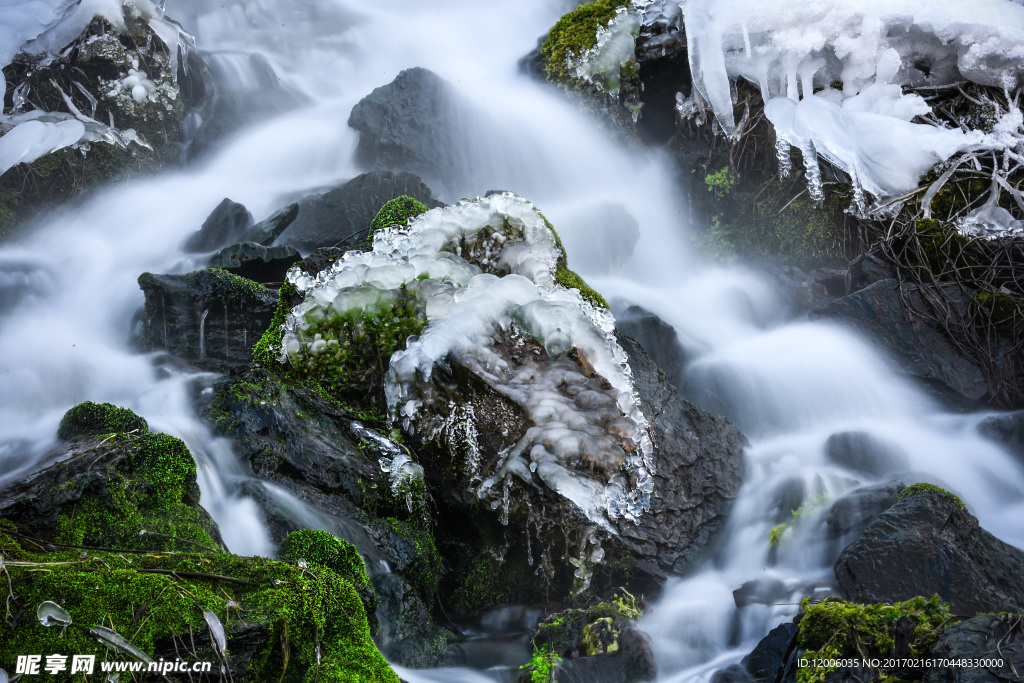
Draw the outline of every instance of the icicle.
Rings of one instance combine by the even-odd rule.
[[[809,141],[804,141],[801,147],[808,186],[808,192],[815,206],[819,207],[823,204],[824,198],[823,182],[822,179],[816,151],[813,143]]]
[[[787,178],[791,174],[792,168],[792,163],[790,150],[792,146],[785,139],[778,137],[776,141],[776,153],[779,164],[780,177]]]

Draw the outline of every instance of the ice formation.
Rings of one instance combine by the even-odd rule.
[[[0,4],[0,68],[6,68],[17,57],[39,66],[44,66],[60,55],[83,34],[93,19],[103,18],[118,32],[126,30],[125,13],[131,13],[145,22],[167,47],[168,83],[157,83],[140,70],[136,59],[124,78],[113,81],[100,96],[131,104],[149,100],[166,103],[177,96],[176,80],[178,52],[194,49],[194,40],[178,26],[164,18],[162,7],[147,0],[72,0],[17,0],[13,3]],[[33,161],[43,155],[70,146],[85,146],[92,142],[101,141],[124,147],[139,140],[132,129],[118,130],[112,121],[109,126],[78,110],[65,92],[64,97],[69,112],[24,111],[26,83],[15,89],[13,110],[0,113],[0,175],[17,163]],[[116,39],[91,36],[82,47],[86,50],[102,49],[104,40],[125,53]],[[78,86],[93,104],[93,116],[97,97]],[[6,91],[6,79],[0,72],[0,92]]]
[[[733,113],[735,92],[729,80],[740,76],[760,87],[768,116],[783,139],[809,153],[816,152],[851,175],[856,186],[878,197],[894,197],[916,188],[920,174],[953,154],[972,148],[1007,149],[1020,141],[909,122],[931,110],[919,95],[903,93],[903,87],[946,85],[965,80],[1011,90],[1020,84],[1024,70],[1024,6],[1009,0],[979,0],[967,4],[944,0],[783,0],[768,3],[757,0],[690,0],[682,4],[693,85],[692,100],[679,102],[680,114],[698,112],[706,101],[726,134],[740,134]]]
[[[337,341],[323,334],[319,322],[337,315],[352,320],[352,313],[386,310],[401,300],[427,323],[421,334],[408,340],[407,348],[392,355],[385,388],[391,418],[409,432],[417,431],[417,416],[424,406],[463,417],[471,413],[441,397],[430,382],[434,372],[456,361],[525,411],[531,425],[520,441],[504,454],[495,472],[475,473],[482,499],[498,496],[496,483],[513,476],[532,483],[535,476],[576,505],[592,520],[610,531],[612,518],[636,519],[648,506],[652,487],[650,458],[653,450],[646,420],[639,408],[626,355],[616,341],[612,314],[585,301],[578,291],[557,285],[554,278],[560,253],[554,234],[536,208],[523,198],[506,192],[429,211],[404,226],[393,226],[375,233],[372,252],[351,252],[313,278],[294,267],[287,277],[306,297],[286,318],[282,343],[283,360],[299,360],[306,354],[330,354]],[[508,344],[533,344],[545,350],[537,362],[510,363],[500,350]]]

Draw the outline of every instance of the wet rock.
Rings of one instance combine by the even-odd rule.
[[[254,242],[264,246],[270,246],[295,219],[299,212],[299,203],[292,203],[276,212],[267,218],[248,229],[242,236],[241,242]]]
[[[934,667],[928,671],[925,680],[929,683],[990,683],[1018,681],[1024,669],[1024,621],[1020,615],[1000,615],[982,614],[947,628],[941,635],[932,652],[933,658],[983,660],[988,666]]]
[[[773,578],[746,581],[740,588],[733,591],[734,602],[739,609],[753,604],[770,605],[788,596],[791,592],[783,581]]]
[[[628,354],[641,407],[651,426],[656,475],[650,510],[634,521],[610,518],[616,534],[608,534],[571,501],[542,485],[523,486],[514,476],[499,484],[506,490],[494,505],[482,503],[469,481],[472,475],[483,481],[496,472],[501,452],[518,442],[530,426],[524,410],[456,361],[435,374],[435,385],[463,407],[424,405],[417,416],[416,432],[406,432],[423,465],[434,501],[442,509],[443,541],[451,544],[442,554],[483,558],[456,565],[453,603],[470,594],[473,607],[488,606],[494,592],[510,589],[519,593],[501,595],[505,601],[543,600],[546,595],[563,596],[578,579],[573,561],[592,568],[582,551],[596,541],[603,550],[592,566],[594,586],[615,584],[618,570],[609,567],[645,567],[654,571],[632,573],[627,584],[639,590],[653,590],[653,574],[684,572],[722,527],[741,481],[743,437],[724,418],[706,413],[682,399],[636,341],[619,335],[619,343]],[[531,576],[533,569],[526,564],[543,561],[550,586],[534,581],[514,581],[506,577]],[[519,362],[545,362],[542,349],[525,346]],[[465,461],[471,452],[473,467],[452,467],[449,463]],[[478,573],[491,562],[496,564],[488,580]],[[567,374],[576,367],[571,359],[563,358]],[[465,425],[446,432],[445,424]],[[576,476],[588,477],[582,468]]]
[[[982,400],[990,391],[981,368],[974,360],[966,357],[953,346],[943,332],[935,325],[921,318],[908,316],[900,302],[901,292],[899,283],[894,279],[878,281],[850,295],[824,305],[811,314],[812,318],[833,321],[850,326],[872,339],[897,360],[901,370],[961,402]],[[921,294],[908,285],[902,295],[919,302]],[[965,300],[961,304],[965,307],[970,303]]]
[[[244,242],[226,247],[212,257],[208,264],[210,268],[221,269],[243,278],[260,283],[280,283],[284,281],[287,270],[294,264],[301,261],[301,256],[295,248],[289,245],[281,245],[270,247],[254,242]]]
[[[371,222],[383,204],[396,197],[404,195],[412,197],[433,208],[441,205],[418,176],[407,172],[375,171],[357,176],[344,184],[321,195],[311,195],[299,201],[298,217],[277,237],[279,242],[293,245],[305,252],[324,247],[355,247],[365,241]]]
[[[263,483],[252,485],[247,492],[258,505],[275,543],[290,532],[315,525],[354,544],[365,559],[378,598],[377,615],[381,626],[378,638],[383,652],[394,662],[411,667],[441,666],[444,662],[444,652],[455,636],[449,631],[436,625],[431,611],[439,564],[432,538],[420,519],[411,517],[404,498],[395,501],[390,497],[388,481],[380,469],[379,458],[390,455],[381,447],[389,441],[364,425],[340,405],[308,387],[289,384],[260,368],[234,377],[223,377],[214,384],[212,401],[203,412],[219,434],[233,439],[241,457]]]
[[[636,59],[640,67],[639,76],[642,84],[641,95],[643,106],[638,123],[639,130],[645,138],[660,143],[672,137],[676,131],[675,111],[676,93],[681,92],[688,97],[692,90],[685,32],[679,3],[668,0],[656,0],[644,10],[644,20],[636,40]]]
[[[801,507],[807,497],[806,483],[799,477],[791,477],[778,484],[773,494],[774,503],[770,508],[774,510],[773,523],[786,523],[791,521],[795,511]]]
[[[893,267],[871,251],[854,260],[849,266],[846,277],[846,284],[847,292],[851,294],[880,281],[895,278],[895,273]]]
[[[790,622],[777,626],[762,639],[751,653],[743,658],[741,665],[748,674],[749,680],[759,683],[780,683],[786,680],[792,680],[796,665],[797,638],[798,626]]]
[[[616,326],[621,333],[638,341],[656,364],[664,371],[669,381],[676,385],[680,378],[685,361],[685,352],[678,340],[675,328],[667,323],[655,314],[639,306],[631,306],[616,316]]]
[[[299,263],[299,268],[308,275],[316,276],[321,271],[330,266],[344,255],[348,250],[341,247],[322,247],[317,249],[310,254]]]
[[[146,297],[140,344],[145,351],[164,350],[179,358],[210,369],[250,364],[252,349],[270,323],[277,304],[277,294],[256,283],[220,270],[208,269],[181,275],[157,275],[145,273],[139,277],[139,284]]]
[[[834,568],[839,585],[851,601],[867,603],[892,602],[936,594],[950,604],[953,614],[969,615],[985,611],[998,612],[1024,609],[1024,552],[1001,541],[980,527],[977,519],[967,512],[957,498],[940,490],[922,490],[899,500],[870,524],[858,540],[843,550]]]
[[[985,419],[979,426],[980,433],[990,439],[999,443],[1019,461],[1024,463],[1024,410],[1011,413],[993,416]]]
[[[211,251],[231,243],[239,241],[254,222],[252,216],[244,206],[229,199],[225,198],[211,213],[204,222],[201,228],[186,240],[182,248],[186,251],[193,253]]]
[[[897,472],[906,471],[909,466],[909,460],[906,454],[896,445],[866,432],[848,431],[830,435],[825,444],[825,453],[828,460],[847,469],[874,477],[878,477]]]

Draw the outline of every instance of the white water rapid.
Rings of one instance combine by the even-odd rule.
[[[797,486],[823,501],[868,482],[825,460],[824,442],[837,432],[859,429],[898,445],[919,479],[943,484],[960,495],[985,528],[1018,548],[1024,546],[1024,470],[976,429],[983,416],[947,415],[868,343],[839,328],[793,318],[773,280],[746,269],[703,266],[689,250],[686,203],[661,152],[620,148],[559,93],[519,73],[517,62],[573,3],[562,0],[393,0],[379,4],[349,0],[167,0],[167,12],[197,36],[198,46],[225,89],[261,90],[254,57],[273,68],[281,87],[273,90],[278,112],[237,131],[227,145],[199,164],[96,194],[80,207],[51,217],[16,242],[0,245],[0,487],[27,473],[54,442],[57,423],[66,409],[86,399],[126,406],[144,416],[153,428],[183,438],[199,462],[202,503],[212,513],[233,553],[270,554],[274,550],[241,486],[250,476],[226,440],[215,438],[191,408],[196,377],[175,369],[157,354],[139,354],[130,348],[133,318],[144,300],[135,280],[143,272],[186,272],[202,265],[178,248],[225,196],[242,203],[260,220],[298,196],[337,184],[360,173],[353,160],[358,135],[345,124],[355,102],[408,67],[424,66],[449,81],[477,112],[462,121],[469,144],[458,173],[437,193],[447,202],[497,189],[514,191],[535,203],[561,232],[570,256],[592,247],[587,213],[596,203],[620,203],[640,224],[640,240],[626,264],[602,268],[600,259],[579,259],[580,273],[620,311],[636,303],[675,326],[687,360],[678,384],[690,400],[729,416],[749,439],[746,477],[727,530],[703,565],[687,577],[670,579],[664,594],[644,618],[664,681],[701,681],[749,651],[769,629],[794,615],[800,597],[829,586],[836,549],[814,535],[814,511],[786,532],[775,551],[767,543],[783,491]],[[783,586],[776,606],[751,605],[738,612],[731,591],[755,579],[776,579]],[[398,670],[408,681],[508,680],[508,671],[419,671]],[[283,508],[314,526],[318,517],[278,489],[269,490]]]

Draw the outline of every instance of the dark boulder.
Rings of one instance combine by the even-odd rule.
[[[301,261],[301,256],[295,248],[289,245],[282,245],[270,247],[254,242],[244,242],[226,247],[212,257],[209,262],[209,268],[224,270],[240,277],[260,283],[284,283],[286,272],[292,265]]]
[[[627,353],[643,411],[651,425],[656,446],[657,470],[655,490],[650,511],[640,517],[639,524],[619,523],[618,528],[624,542],[637,559],[647,559],[669,573],[682,574],[724,525],[733,500],[742,482],[743,470],[742,451],[747,441],[726,418],[706,412],[682,398],[642,347],[635,340],[619,335],[619,342]]]
[[[858,537],[876,517],[893,505],[899,492],[904,488],[901,484],[884,484],[858,488],[845,494],[834,502],[824,516],[825,536],[828,540],[845,540],[843,547]]]
[[[299,203],[292,203],[276,212],[267,218],[248,229],[242,236],[240,242],[254,242],[264,246],[270,246],[296,218],[299,212]]]
[[[982,666],[962,666],[934,667],[929,670],[925,679],[929,683],[991,683],[1019,681],[1024,670],[1024,617],[1019,614],[1000,615],[982,614],[947,628],[940,637],[932,652],[931,657],[953,660],[981,660]]]
[[[846,276],[846,285],[847,293],[853,293],[880,281],[895,278],[895,271],[893,266],[874,253],[868,252],[856,258],[848,268]]]
[[[277,304],[277,295],[261,285],[221,270],[207,269],[183,275],[157,275],[145,273],[139,277],[139,284],[146,297],[140,343],[143,351],[164,350],[176,357],[209,368],[248,365],[251,361],[252,349],[270,323]]]
[[[866,603],[895,602],[936,594],[949,603],[954,614],[969,615],[985,611],[999,612],[1024,610],[1024,553],[998,539],[980,527],[976,518],[969,514],[958,499],[940,489],[916,485],[907,489],[899,500],[870,524],[858,540],[843,550],[834,568],[839,586],[850,600]]]
[[[850,326],[872,339],[897,361],[901,370],[918,379],[939,393],[941,397],[963,404],[983,399],[989,394],[989,388],[982,369],[977,362],[957,349],[937,325],[920,317],[909,315],[901,302],[901,296],[920,305],[922,296],[913,286],[901,286],[894,278],[875,282],[845,297],[833,301],[812,312],[811,318],[833,321]],[[961,303],[965,307],[970,304],[965,298]]]
[[[616,315],[616,327],[622,334],[637,340],[647,352],[651,358],[665,373],[669,381],[676,385],[680,378],[685,362],[685,352],[679,341],[675,328],[653,313],[639,306],[633,305]]]
[[[376,88],[353,108],[347,124],[361,133],[356,153],[357,162],[368,168],[406,170],[430,179],[438,179],[453,174],[461,150],[459,143],[463,133],[458,129],[456,96],[451,85],[429,70],[421,68],[403,70],[390,84]]]
[[[741,665],[750,676],[750,680],[759,683],[780,683],[787,680],[792,680],[796,668],[797,638],[798,626],[790,622],[781,624],[770,631],[758,644],[752,652],[743,658]]]
[[[208,252],[240,240],[245,233],[254,223],[252,216],[244,206],[229,199],[225,198],[211,213],[201,226],[200,230],[190,236],[181,247],[188,252]]]
[[[311,195],[300,200],[297,218],[277,237],[279,242],[293,245],[306,253],[321,247],[355,246],[365,241],[372,221],[383,204],[396,197],[406,195],[415,198],[432,209],[441,205],[418,176],[405,172],[375,171],[357,176],[344,184],[321,195]]]
[[[874,477],[878,477],[907,470],[909,466],[909,458],[899,447],[867,432],[855,431],[847,431],[830,435],[825,444],[825,453],[828,460],[847,469]]]

